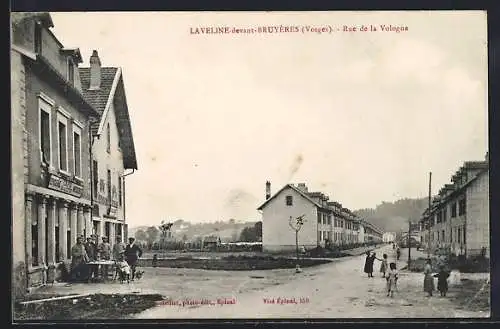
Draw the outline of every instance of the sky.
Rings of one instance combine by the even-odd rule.
[[[464,161],[483,160],[488,147],[487,98],[487,40],[486,13],[480,11],[421,12],[183,12],[111,12],[51,13],[54,24],[53,31],[66,48],[79,47],[86,67],[93,49],[98,51],[103,66],[118,66],[122,68],[139,169],[127,179],[127,220],[130,227],[157,224],[163,220],[183,219],[194,222],[207,222],[230,219],[256,221],[262,218],[256,209],[265,199],[265,181],[270,180],[273,194],[286,184],[305,182],[311,190],[320,191],[349,209],[372,208],[384,201],[388,202],[407,197],[425,197],[428,193],[428,175],[432,171],[432,192],[437,193]],[[198,27],[256,28],[264,26],[332,27],[334,33],[192,34]],[[376,26],[375,32],[342,32],[344,27]],[[405,32],[380,31],[380,24],[407,27]]]

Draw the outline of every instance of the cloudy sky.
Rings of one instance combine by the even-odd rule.
[[[196,222],[234,219],[241,220],[260,220],[260,214],[255,210],[265,197],[265,180],[271,180],[273,192],[287,183],[306,182],[311,189],[324,192],[350,209],[374,207],[382,201],[392,201],[405,197],[422,197],[427,195],[429,170],[433,172],[433,192],[437,192],[465,160],[482,160],[487,150],[487,53],[486,14],[482,12],[456,12],[219,13],[53,13],[54,33],[66,47],[80,47],[86,67],[93,48],[98,50],[103,66],[122,66],[138,160],[139,171],[127,178],[127,217],[130,226],[154,224],[164,219],[183,219]],[[408,26],[407,32],[360,32],[255,34],[193,35],[189,30],[201,27],[222,26],[241,28],[256,28],[260,26],[329,26],[340,29],[344,26],[380,25]]]

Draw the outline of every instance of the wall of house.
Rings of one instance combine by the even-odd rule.
[[[278,195],[265,206],[262,212],[262,238],[264,251],[270,251],[295,250],[295,232],[289,227],[289,219],[291,215],[293,219],[304,214],[304,224],[299,233],[299,245],[308,248],[313,248],[317,246],[317,213],[314,205],[292,189],[287,188]],[[293,195],[293,206],[286,206],[286,195]]]
[[[120,207],[119,190],[118,186],[119,182],[119,176],[122,176],[124,172],[122,151],[119,146],[119,137],[118,128],[116,124],[116,117],[113,104],[112,103],[110,109],[106,117],[101,136],[95,140],[92,149],[93,157],[98,163],[98,178],[104,182],[104,190],[98,190],[98,192],[101,196],[94,196],[94,201],[99,202],[99,214],[105,214],[107,211],[106,199],[107,201],[107,169],[111,170],[111,177],[112,187],[116,192],[112,198],[118,205],[116,213],[117,220],[123,221],[124,216],[123,215],[123,182],[122,185],[122,202]],[[109,122],[111,139],[110,148],[110,152],[107,151],[107,134],[106,130]]]
[[[61,55],[60,50],[62,46],[52,32],[48,29],[42,28],[42,48],[41,55],[64,77],[68,77],[68,57]],[[35,42],[34,38],[36,21],[32,19],[26,19],[17,25],[13,32],[13,39],[14,43],[32,52],[35,52]],[[80,91],[82,90],[80,81],[78,68],[76,63],[74,63],[74,87]]]
[[[471,183],[466,192],[467,203],[466,206],[466,240],[467,256],[479,255],[483,247],[487,248],[487,252],[489,255],[490,238],[489,217],[489,176],[486,172],[479,176],[477,180]]]
[[[26,275],[25,252],[25,222],[24,211],[25,205],[24,190],[25,168],[25,157],[28,153],[19,150],[24,150],[26,112],[24,88],[25,90],[25,71],[21,56],[18,52],[11,50],[11,140],[12,200],[12,251],[13,261],[12,276],[13,298],[21,297],[25,292]]]
[[[27,129],[30,133],[28,137],[29,171],[29,183],[40,186],[44,184],[41,174],[41,156],[39,136],[40,123],[39,122],[39,104],[40,100],[39,93],[43,93],[54,101],[51,113],[51,164],[57,171],[59,168],[58,134],[57,131],[57,109],[61,107],[70,114],[71,118],[83,125],[81,133],[81,178],[83,181],[83,191],[82,198],[90,200],[90,174],[89,131],[88,120],[86,116],[78,110],[78,108],[67,100],[62,92],[54,88],[33,72],[28,67],[26,70],[26,95],[27,117]],[[69,174],[74,175],[73,136],[73,132],[71,120],[68,120],[67,133],[67,145],[68,167]]]

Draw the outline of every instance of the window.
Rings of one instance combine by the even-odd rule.
[[[111,138],[110,125],[108,122],[107,127],[107,133],[106,131],[107,137],[107,152],[110,153],[111,147]]]
[[[321,224],[321,213],[318,212],[317,215],[317,220],[318,224]]]
[[[442,241],[445,242],[445,232],[446,231],[442,230]]]
[[[34,40],[35,52],[38,53],[38,54],[42,52],[42,28],[40,24],[36,22],[35,27],[34,36]]]
[[[293,196],[289,195],[287,196],[286,197],[286,205],[288,206],[292,206],[293,204]]]
[[[466,199],[464,198],[459,201],[459,211],[458,215],[461,216],[465,214],[466,212]]]
[[[463,243],[466,244],[466,229],[464,225],[463,230]]]
[[[68,165],[67,142],[67,118],[58,113],[58,140],[59,162],[59,169],[62,171],[68,171]]]
[[[457,208],[457,203],[455,202],[454,201],[451,205],[451,218],[455,218],[457,215],[457,211],[456,206]]]
[[[447,209],[446,207],[442,210],[443,212],[443,219],[442,217],[443,222],[446,222],[447,218]]]
[[[458,228],[458,243],[461,243],[461,228]]]
[[[332,217],[330,214],[328,217],[328,225],[331,225],[332,221]]]
[[[118,191],[119,205],[121,208],[122,204],[122,177],[119,176],[118,179]]]
[[[107,172],[107,192],[108,200],[109,204],[111,204],[111,200],[112,196],[111,191],[111,170],[108,169]]]
[[[40,104],[40,134],[39,139],[41,154],[41,159],[45,164],[50,165],[51,161],[51,116],[50,112],[51,110],[50,105],[42,101],[41,99]]]
[[[93,183],[92,181],[93,192],[95,196],[97,196],[98,190],[99,175],[98,174],[98,162],[95,160],[93,160],[92,177]]]
[[[74,65],[71,59],[68,59],[68,80],[71,85],[74,85]]]
[[[82,177],[81,168],[81,129],[75,125],[73,127],[73,149],[74,169],[74,173],[76,177]]]

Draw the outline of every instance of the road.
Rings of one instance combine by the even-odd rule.
[[[464,312],[453,305],[450,298],[426,297],[422,289],[422,274],[401,272],[398,284],[398,291],[393,298],[386,297],[385,282],[378,271],[380,263],[375,261],[375,278],[367,278],[363,272],[364,256],[355,256],[336,260],[332,263],[304,269],[303,273],[293,275],[285,280],[279,280],[274,284],[255,289],[234,290],[228,294],[223,291],[219,295],[213,288],[198,285],[191,290],[192,294],[186,295],[171,294],[169,300],[162,304],[132,317],[137,318],[289,318],[413,318],[489,316],[486,312]],[[388,254],[390,261],[394,261],[394,253],[391,246],[385,246],[376,251],[379,258],[384,252]],[[397,267],[405,265],[403,256]],[[454,293],[451,286],[449,295]],[[294,299],[298,303],[291,303]],[[232,280],[228,275],[227,280]]]

